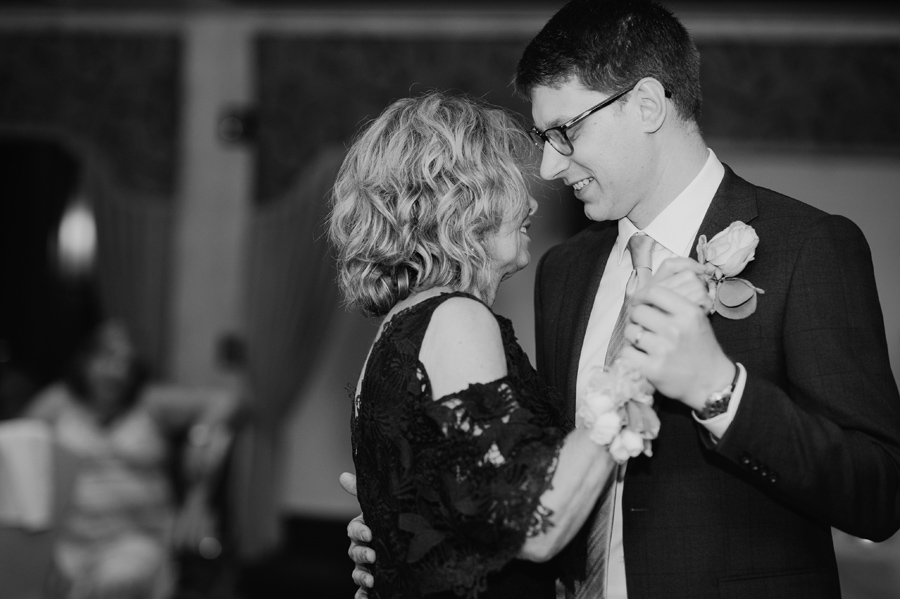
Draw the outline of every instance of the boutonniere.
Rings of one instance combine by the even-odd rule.
[[[579,394],[579,408],[576,414],[576,427],[590,429],[590,439],[599,445],[609,447],[609,452],[617,463],[623,464],[630,458],[641,454],[652,455],[651,441],[657,437],[660,429],[659,419],[652,407],[654,388],[640,373],[620,360],[607,367],[595,366],[587,373],[586,382]]]
[[[754,313],[757,306],[757,295],[765,292],[744,279],[737,277],[754,258],[759,239],[754,229],[740,221],[736,221],[707,241],[705,234],[699,236],[697,246],[698,261],[702,264],[712,264],[715,268],[714,273],[708,277],[707,281],[713,305],[709,314],[718,313],[727,319],[743,319]]]

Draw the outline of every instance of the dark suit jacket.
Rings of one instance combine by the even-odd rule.
[[[629,599],[773,598],[840,597],[830,526],[872,540],[883,540],[900,528],[900,400],[891,370],[869,248],[860,230],[850,221],[741,180],[729,167],[699,230],[710,238],[737,219],[754,227],[760,239],[755,258],[740,275],[762,289],[756,313],[742,321],[711,316],[716,337],[728,356],[746,367],[749,376],[739,408],[726,435],[716,445],[683,404],[657,394],[661,427],[652,458],[640,457],[629,461],[623,498],[624,548]],[[574,409],[577,366],[585,329],[604,267],[617,235],[616,223],[596,223],[550,251],[540,261],[536,283],[537,369],[565,395],[570,417]]]

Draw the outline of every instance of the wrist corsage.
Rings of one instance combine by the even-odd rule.
[[[708,277],[707,282],[713,306],[709,314],[718,313],[727,319],[743,319],[755,312],[757,305],[757,295],[765,292],[746,280],[737,277],[754,258],[759,239],[754,229],[740,221],[736,221],[707,241],[705,234],[698,237],[697,252],[699,264],[710,264],[715,267],[714,273]]]
[[[659,420],[652,406],[654,388],[639,372],[622,361],[618,360],[608,367],[593,367],[587,374],[587,380],[579,396],[579,408],[576,413],[576,427],[590,429],[589,438],[600,446],[609,446],[609,452],[618,464],[623,464],[630,458],[641,454],[652,455],[651,441],[658,436],[660,425]]]

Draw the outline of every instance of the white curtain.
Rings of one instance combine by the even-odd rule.
[[[101,160],[87,152],[82,152],[84,168],[83,193],[93,207],[97,227],[97,277],[101,304],[105,316],[123,320],[128,327],[142,356],[147,360],[153,373],[159,375],[162,368],[166,341],[165,336],[171,267],[170,263],[173,225],[172,198],[150,198],[126,191],[112,182]]]
[[[279,544],[280,523],[278,510],[280,445],[279,436],[289,410],[304,382],[316,368],[322,342],[327,335],[339,302],[334,269],[324,232],[328,196],[343,155],[343,149],[337,147],[324,150],[301,174],[295,187],[285,197],[258,208],[251,225],[249,262],[246,279],[248,298],[247,340],[250,382],[253,400],[252,416],[237,442],[234,467],[235,530],[241,551],[247,557],[257,556],[275,548]]]

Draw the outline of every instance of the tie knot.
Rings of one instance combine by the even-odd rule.
[[[633,235],[628,241],[627,246],[631,256],[634,269],[642,268],[651,269],[652,265],[652,252],[655,242],[653,238],[645,234],[640,232]]]

